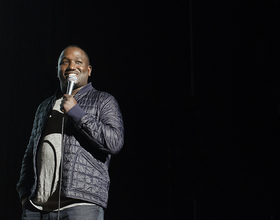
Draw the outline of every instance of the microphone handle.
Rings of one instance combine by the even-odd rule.
[[[71,95],[75,84],[76,83],[72,81],[68,81],[67,91],[66,94]]]

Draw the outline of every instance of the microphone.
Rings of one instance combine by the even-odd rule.
[[[71,95],[75,84],[77,82],[77,78],[75,74],[69,74],[69,76],[67,80],[68,80],[68,83],[67,90],[66,94]]]

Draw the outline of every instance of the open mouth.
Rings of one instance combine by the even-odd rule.
[[[65,78],[68,79],[70,77],[76,77],[77,79],[78,74],[75,72],[68,72],[66,73],[65,74]]]

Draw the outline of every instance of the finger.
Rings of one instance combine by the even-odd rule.
[[[61,102],[60,109],[63,113],[64,111],[63,102],[62,104]]]

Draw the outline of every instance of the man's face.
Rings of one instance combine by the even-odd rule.
[[[62,92],[66,93],[65,92],[67,87],[68,82],[67,79],[68,78],[70,74],[75,74],[77,78],[77,82],[74,87],[74,89],[82,87],[86,85],[88,81],[88,77],[91,75],[91,71],[92,69],[90,65],[87,57],[84,52],[84,51],[79,48],[73,47],[67,47],[61,54],[58,61],[58,77],[60,81],[60,85]]]

